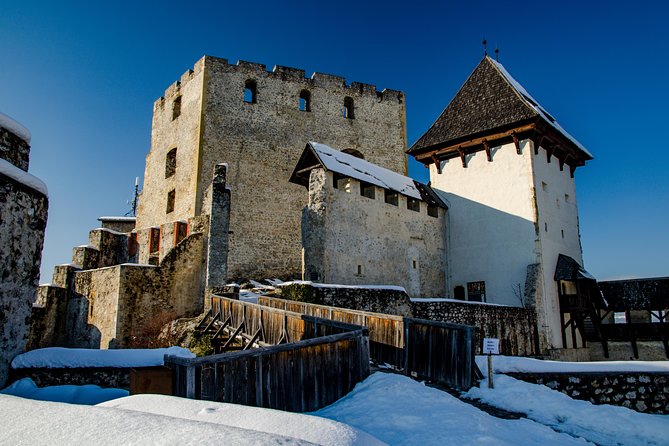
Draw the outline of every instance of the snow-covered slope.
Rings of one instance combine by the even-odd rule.
[[[15,382],[0,392],[0,394],[10,395],[24,398],[45,401],[60,402],[74,404],[93,405],[110,400],[128,396],[129,392],[127,390],[115,388],[102,388],[96,385],[63,385],[43,387],[38,387],[31,378],[24,378]]]
[[[323,418],[307,415],[233,404],[184,399],[159,395],[136,395],[99,404],[99,407],[111,407],[184,419],[241,428],[300,439],[322,445],[374,446],[384,444],[372,436],[342,423]]]
[[[493,368],[495,373],[535,373],[566,372],[669,372],[669,361],[609,361],[587,362],[573,362],[542,360],[530,358],[505,356],[496,356],[493,356]],[[481,370],[487,370],[487,356],[476,356],[476,363]]]

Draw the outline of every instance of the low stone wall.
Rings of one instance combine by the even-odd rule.
[[[669,374],[660,372],[638,373],[606,372],[608,373],[506,373],[513,377],[527,382],[545,385],[550,388],[561,392],[575,399],[589,401],[594,404],[608,404],[622,406],[644,413],[669,414]]]
[[[405,291],[398,287],[386,288],[373,288],[338,286],[328,286],[324,284],[312,284],[308,282],[302,283],[296,282],[281,287],[281,298],[303,302],[349,309],[389,314],[407,317],[412,317],[411,302]]]
[[[89,368],[32,368],[10,369],[8,383],[24,378],[31,378],[35,383],[39,387],[62,385],[83,385],[90,384],[97,385],[104,388],[120,388],[129,390],[130,386],[130,368],[94,367]]]
[[[465,302],[459,302],[440,300],[425,300],[424,303],[415,298],[411,303],[411,314],[416,318],[434,320],[473,326],[475,327],[475,339],[476,353],[481,354],[483,338],[500,338],[500,354],[515,356],[535,356],[540,355],[536,316],[534,310],[517,307],[513,307]]]

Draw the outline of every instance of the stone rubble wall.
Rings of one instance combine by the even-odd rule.
[[[15,166],[27,172],[29,167],[29,161],[30,145],[21,138],[4,128],[0,127],[0,159],[3,159],[9,162]]]
[[[535,356],[540,355],[535,311],[529,309],[503,306],[445,301],[420,302],[415,299],[412,303],[412,315],[417,318],[441,321],[474,326],[476,354],[481,354],[483,338],[500,338],[500,350],[501,354],[512,356]]]
[[[0,275],[2,279],[0,283],[0,389],[6,380],[8,364],[16,354],[22,353],[28,340],[29,325],[32,305],[36,298],[36,289],[38,284],[42,250],[48,210],[48,199],[40,193],[3,175],[0,175]]]
[[[105,388],[119,388],[129,390],[130,386],[130,368],[94,367],[89,367],[85,368],[31,368],[11,369],[8,382],[12,382],[24,378],[29,378],[33,380],[38,387],[54,386],[61,385],[86,385],[90,384],[99,386]]]
[[[589,401],[594,404],[608,404],[622,406],[642,413],[669,414],[669,374],[656,372],[642,373],[630,373],[608,372],[606,373],[508,373],[511,377],[532,383],[541,384],[565,394],[575,399]]]

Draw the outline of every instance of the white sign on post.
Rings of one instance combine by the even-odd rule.
[[[497,338],[484,338],[483,343],[483,354],[492,354],[499,355],[499,339]]]

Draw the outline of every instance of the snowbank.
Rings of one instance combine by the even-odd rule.
[[[96,445],[150,445],[154,444],[171,445],[257,445],[278,444],[291,445],[314,444],[305,441],[283,436],[218,424],[106,407],[71,405],[67,404],[31,400],[10,396],[0,395],[0,407],[2,411],[2,424],[1,443],[10,445],[63,445],[67,444]]]
[[[8,130],[29,144],[31,140],[31,134],[29,130],[21,124],[12,118],[5,114],[0,112],[0,126]]]
[[[211,423],[263,432],[276,435],[292,437],[322,445],[331,445],[370,446],[384,444],[368,434],[341,423],[318,417],[269,409],[222,403],[184,399],[159,395],[135,395],[129,397],[103,403],[100,407],[110,407],[203,422]]]
[[[399,445],[494,445],[555,446],[582,445],[588,444],[583,440],[574,438],[566,434],[557,433],[550,428],[526,419],[514,420],[505,420],[494,417],[440,390],[428,387],[405,376],[377,372],[355,387],[352,392],[332,405],[312,414],[346,423],[365,431],[390,444]]]
[[[500,304],[484,302],[470,301],[466,301],[457,299],[445,298],[410,298],[410,301],[416,303],[425,303],[448,302],[462,304],[485,305],[491,306],[510,307],[509,305]]]
[[[607,405],[595,405],[586,401],[575,400],[559,392],[542,385],[526,383],[504,375],[494,375],[495,389],[487,389],[487,379],[481,383],[481,388],[472,388],[465,396],[481,400],[491,405],[513,411],[524,413],[531,419],[562,432],[581,437],[600,445],[666,445],[669,441],[669,416],[663,415],[644,414],[622,407]]]
[[[24,378],[15,382],[11,385],[0,392],[2,394],[37,400],[75,404],[90,405],[95,405],[106,401],[129,396],[128,390],[113,388],[102,388],[96,385],[84,385],[82,386],[70,385],[51,386],[39,388],[30,378]]]
[[[164,356],[169,355],[190,358],[196,357],[189,350],[181,347],[173,347],[157,349],[111,349],[107,350],[85,349],[74,349],[58,347],[51,347],[42,349],[33,350],[22,354],[15,357],[11,364],[12,368],[64,368],[87,367],[112,367],[117,368],[159,366],[164,365]]]
[[[0,159],[0,173],[1,173],[19,183],[39,192],[48,198],[48,190],[46,185],[43,181],[29,173],[15,166],[9,162],[3,159]]]
[[[565,362],[559,361],[541,360],[529,358],[502,356],[493,356],[493,368],[495,373],[549,373],[572,372],[665,372],[669,373],[669,361],[612,361],[590,362]],[[481,370],[487,370],[487,356],[476,356],[476,362]]]

